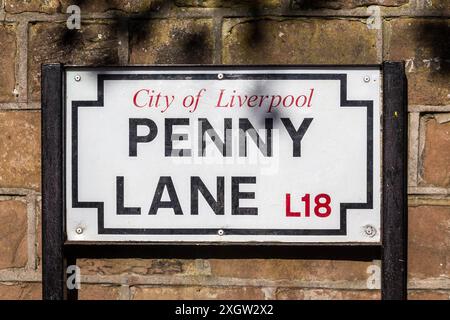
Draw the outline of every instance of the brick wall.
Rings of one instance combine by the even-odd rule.
[[[0,0],[0,299],[39,299],[41,295],[41,278],[40,99],[40,64],[48,62],[79,64],[240,63],[281,63],[380,63],[383,59],[406,60],[409,85],[409,272],[408,277],[409,299],[450,299],[450,0],[317,0],[249,0],[245,1],[207,0],[86,1],[72,0]],[[212,259],[152,259],[146,260],[79,260],[82,276],[81,298],[140,299],[174,298],[271,299],[379,299],[380,290],[367,285],[373,265],[379,265],[380,261],[358,262],[350,261],[267,259],[230,260]],[[70,31],[64,26],[68,15],[64,13],[69,4],[79,4],[82,12],[82,28],[78,31]]]

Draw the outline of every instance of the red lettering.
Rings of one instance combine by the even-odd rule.
[[[286,96],[283,100],[283,106],[287,108],[291,107],[294,102],[294,97],[291,95]],[[286,102],[288,98],[290,99],[290,103],[288,103]]]
[[[304,202],[305,206],[305,217],[309,217],[310,215],[310,194],[305,194],[305,196],[300,199]]]
[[[298,107],[302,107],[306,104],[307,100],[306,96],[305,95],[301,95],[297,97],[296,102],[296,106]],[[299,101],[302,97],[303,101],[301,105],[300,106]]]
[[[310,91],[310,95],[308,101],[308,105],[306,106],[311,107],[312,105],[312,99],[314,91],[314,88],[311,88]]]
[[[279,104],[281,103],[282,97],[278,95],[274,95],[271,100],[267,113],[271,113],[272,109],[278,107]],[[275,99],[278,99],[277,103],[275,105]]]
[[[291,209],[291,204],[290,199],[291,195],[289,193],[287,194],[285,199],[286,203],[286,216],[289,217],[300,217],[301,215],[301,213],[299,212],[292,212]]]
[[[228,104],[222,105],[222,100],[224,93],[225,89],[221,89],[220,92],[220,93],[216,107],[228,107]]]
[[[147,92],[147,96],[148,95],[150,94],[150,90],[146,89],[142,89],[138,91],[137,91],[134,96],[133,98],[133,102],[136,107],[141,108],[145,107],[146,105],[147,104],[142,105],[138,105],[137,102],[137,98],[138,96],[142,91]]]
[[[322,218],[328,217],[331,213],[331,209],[330,205],[331,201],[331,197],[327,194],[320,194],[315,197],[315,203],[316,205],[314,209],[315,215]],[[321,212],[320,208],[325,210],[325,212]],[[323,200],[325,201],[320,201]]]
[[[239,106],[242,107],[244,105],[247,100],[248,96],[245,95],[243,100],[242,97],[239,95],[238,94]]]
[[[314,213],[316,217],[321,218],[326,218],[331,215],[332,209],[330,205],[331,201],[331,197],[327,194],[322,193],[314,197],[314,202],[315,204],[314,209]],[[291,194],[287,193],[285,198],[286,208],[286,217],[301,217],[301,212],[295,212],[291,211]],[[304,212],[304,217],[310,217],[311,201],[311,195],[308,193],[301,197],[301,200],[304,204],[305,211]]]

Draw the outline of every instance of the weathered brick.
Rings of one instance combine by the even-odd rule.
[[[228,259],[224,260],[214,259],[209,260],[212,275],[220,277],[229,277],[247,279],[295,280],[304,281],[346,280],[350,281],[365,280],[369,277],[366,269],[373,264],[372,262],[329,260],[299,260],[295,259],[291,260],[279,259],[244,259],[240,260]]]
[[[14,101],[16,96],[15,91],[16,82],[15,77],[15,73],[16,51],[17,47],[16,42],[16,24],[5,24],[1,23],[0,26],[0,96],[0,102],[9,102]]]
[[[351,9],[359,7],[364,7],[372,5],[383,6],[393,6],[395,7],[404,5],[409,3],[409,0],[292,0],[292,7],[295,9],[307,10],[312,9]]]
[[[443,15],[450,12],[450,0],[431,0],[425,1],[421,0],[423,1],[418,1],[418,9],[433,10],[439,10]]]
[[[450,207],[432,206],[409,207],[408,220],[408,267],[409,279],[420,279],[444,277],[450,277]]]
[[[408,299],[411,300],[450,300],[450,291],[446,290],[408,290]]]
[[[81,276],[118,276],[116,275],[127,276],[137,275],[141,276],[158,275],[207,275],[211,272],[203,265],[202,260],[162,259],[77,259],[77,265],[80,269]],[[36,219],[37,231],[36,235],[37,245],[37,265],[40,266],[42,257],[42,241],[41,237],[42,219],[41,211],[42,205],[40,200],[36,207]],[[95,285],[91,290],[91,286],[82,284],[82,291],[86,289],[101,293],[101,290],[106,290],[107,286],[102,286],[98,289]],[[118,289],[114,287],[114,295]],[[84,294],[89,296],[89,293]]]
[[[423,122],[426,127],[425,130],[425,145],[421,157],[422,167],[420,172],[421,174],[421,184],[442,187],[450,187],[450,122],[440,123],[434,118],[427,116]]]
[[[40,283],[0,283],[0,300],[38,300],[42,299],[42,287]]]
[[[0,269],[19,267],[24,267],[27,262],[27,206],[24,202],[16,200],[0,200]]]
[[[405,60],[408,80],[408,90],[409,104],[414,104],[443,105],[450,104],[450,89],[449,85],[450,63],[450,50],[448,44],[448,40],[450,37],[450,19],[405,19],[388,20],[385,24],[384,35],[385,42],[384,47],[384,56],[385,60]]]
[[[175,5],[182,7],[206,7],[204,8],[211,7],[243,7],[253,9],[268,8],[272,8],[279,7],[281,3],[281,0],[175,0]]]
[[[172,259],[81,259],[77,261],[83,275],[114,275],[131,274],[144,275],[163,274],[170,275],[183,273],[184,264],[180,260]]]
[[[40,113],[27,111],[4,111],[0,113],[0,187],[16,187],[40,189],[40,175],[41,171],[40,164],[40,136],[41,132]]]
[[[120,288],[119,286],[90,284],[82,284],[78,292],[78,299],[81,300],[119,300],[119,292]]]
[[[199,275],[203,276],[211,274],[209,260],[198,259],[192,260],[194,259],[79,259],[77,262],[83,275],[183,275],[190,276]]]
[[[132,287],[132,299],[139,300],[208,300],[212,299],[227,300],[238,300],[245,299],[243,300],[264,299],[264,294],[261,288],[253,287],[217,287],[195,286],[148,287],[143,286]]]
[[[59,10],[60,6],[59,0],[44,0],[46,1],[38,0],[5,0],[5,11],[9,13],[35,12],[49,13],[50,14],[55,13]]]
[[[36,248],[36,264],[37,268],[40,268],[42,259],[42,201],[37,201],[36,208],[36,244],[35,242]]]
[[[72,0],[60,0],[61,4],[61,8],[62,12],[67,12],[67,8],[71,5],[78,5],[82,13],[105,12],[111,10],[118,10],[123,11],[129,13],[143,13],[151,9],[152,9],[152,4],[156,3],[157,4],[161,2],[157,0],[129,0],[125,1],[121,0],[96,0],[92,1]]]
[[[64,23],[50,23],[44,22],[31,24],[29,34],[28,73],[29,77],[30,95],[32,99],[36,101],[40,99],[40,67],[42,63],[61,63],[87,65],[108,65],[119,63],[118,52],[119,41],[117,37],[118,27],[116,24],[104,23],[87,23],[82,25],[80,30],[73,29],[73,30],[68,29]]]
[[[291,280],[312,281],[335,280],[364,281],[368,278],[367,268],[374,263],[370,262],[354,261],[307,260],[251,259],[212,259],[204,260],[166,259],[82,259],[77,262],[83,275],[121,275],[125,274],[150,275],[160,274],[165,275],[209,275],[217,277],[224,277],[250,279]]]
[[[280,288],[276,290],[276,299],[283,300],[378,300],[381,298],[381,294],[379,290],[345,290],[323,289],[313,289],[291,288]]]
[[[211,20],[207,19],[179,19],[177,20],[166,19],[162,20],[138,21],[132,23],[130,29],[130,63],[135,64],[209,64],[213,62],[213,52],[214,44],[212,32],[213,25]]]
[[[323,19],[291,19],[259,18],[250,20],[234,19],[225,20],[223,31],[223,62],[229,64],[269,64],[301,64],[316,63],[320,64],[341,63],[378,63],[376,45],[376,31],[368,28],[364,22],[357,20]]]

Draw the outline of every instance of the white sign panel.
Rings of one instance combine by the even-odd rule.
[[[70,69],[66,70],[65,117],[65,166],[66,228],[68,241],[255,242],[326,242],[380,242],[381,157],[380,153],[381,75],[379,68],[211,68],[191,68],[161,67],[128,69]]]

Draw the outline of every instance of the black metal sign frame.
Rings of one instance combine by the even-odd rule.
[[[64,98],[65,87],[64,78],[66,67],[61,64],[47,64],[42,66],[42,241],[42,269],[43,299],[60,300],[77,297],[76,289],[68,290],[66,284],[66,266],[75,264],[78,258],[164,258],[274,258],[278,258],[370,260],[382,258],[382,299],[406,299],[407,230],[407,87],[403,62],[384,62],[381,66],[383,77],[383,99],[382,184],[382,221],[381,236],[382,240],[380,245],[355,244],[276,244],[272,243],[256,244],[229,243],[225,244],[195,243],[164,243],[144,242],[140,243],[106,242],[67,242],[65,233],[64,176]],[[293,65],[281,67],[310,68],[345,68],[374,67],[374,65],[322,65]],[[214,65],[201,68],[272,68],[281,66],[232,66]],[[194,66],[158,66],[152,67],[146,66],[142,68],[184,68],[188,70]],[[128,67],[116,67],[124,70]],[[87,67],[76,67],[82,70]]]

